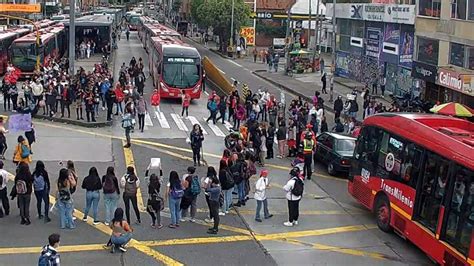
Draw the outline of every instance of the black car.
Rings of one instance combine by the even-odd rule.
[[[315,155],[315,159],[327,165],[327,170],[330,175],[334,175],[340,172],[348,172],[350,165],[350,161],[353,156],[355,145],[356,138],[349,136],[334,133],[326,132],[317,137],[317,143]]]

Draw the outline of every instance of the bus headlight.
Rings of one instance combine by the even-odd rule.
[[[168,90],[163,82],[160,82],[160,87],[163,91],[168,92],[170,91]]]

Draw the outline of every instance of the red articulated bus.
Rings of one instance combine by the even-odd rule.
[[[142,30],[142,35],[144,36],[142,40],[143,45],[146,51],[149,52],[149,47],[153,46],[151,38],[154,37],[162,37],[169,36],[177,39],[182,40],[182,36],[176,31],[163,25],[157,22],[155,23],[145,24]]]
[[[413,243],[426,253],[432,260],[441,265],[474,265],[474,123],[464,120],[451,117],[428,114],[405,114],[385,113],[372,116],[365,119],[355,148],[349,180],[348,189],[349,193],[366,207],[375,213],[378,227],[385,232],[393,230]]]
[[[46,28],[40,30],[40,36],[41,44],[37,50],[36,43],[37,42],[36,31],[15,40],[13,42],[10,48],[10,55],[12,64],[22,71],[23,76],[31,76],[35,70],[37,54],[39,53],[41,66],[49,66],[52,59],[57,59],[62,57],[65,51],[67,44],[66,33],[62,24],[57,25]]]
[[[2,75],[6,72],[7,64],[9,60],[9,56],[8,49],[15,39],[22,37],[31,32],[31,30],[27,28],[12,28],[14,29],[10,29],[3,31],[0,32],[0,75]]]
[[[201,58],[197,49],[187,44],[176,38],[164,36],[165,37],[152,37],[151,39],[153,44],[150,48],[149,58],[150,66],[150,73],[153,79],[154,85],[159,91],[162,98],[179,98],[183,89],[193,99],[198,99],[201,95],[202,75]]]
[[[157,21],[152,18],[148,16],[142,16],[139,18],[139,22],[137,26],[138,35],[141,42],[143,42],[145,37],[144,31],[143,29],[146,24],[158,23]]]

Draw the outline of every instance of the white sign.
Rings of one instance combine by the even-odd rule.
[[[370,180],[370,171],[369,171],[364,168],[362,168],[361,171],[362,182],[365,182],[363,183],[368,184]]]
[[[406,24],[414,25],[416,15],[415,10],[415,5],[407,5],[385,4],[376,4],[372,3],[366,4],[352,4],[346,3],[344,4],[336,4],[336,18],[343,18],[360,20],[384,22]],[[333,5],[328,3],[326,13],[330,17],[333,13]]]
[[[395,163],[395,158],[393,154],[392,153],[388,153],[386,156],[385,161],[385,167],[388,172],[390,172],[394,169]]]
[[[438,76],[438,80],[439,84],[449,88],[454,89],[458,91],[462,91],[463,83],[461,79],[456,75],[452,72],[448,71],[444,71],[440,69],[439,72]]]

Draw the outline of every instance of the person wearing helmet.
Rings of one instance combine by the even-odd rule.
[[[304,139],[302,142],[303,149],[304,163],[304,168],[303,175],[309,180],[311,179],[312,171],[312,166],[313,152],[315,148],[316,144],[315,140],[314,139],[314,135],[310,132],[306,132]]]
[[[260,217],[260,211],[263,203],[264,213],[264,219],[268,219],[274,216],[273,215],[269,213],[266,195],[266,190],[269,188],[268,171],[269,170],[263,169],[260,174],[260,178],[257,181],[255,185],[255,193],[254,198],[256,199],[257,203],[256,213],[255,217],[255,221],[259,222],[263,222],[262,221]]]
[[[289,179],[287,183],[283,188],[286,192],[286,198],[288,202],[288,208],[289,220],[286,222],[284,222],[284,226],[291,227],[298,224],[299,212],[299,203],[302,197],[303,192],[304,188],[304,184],[300,176],[300,169],[297,167],[293,167],[289,174]]]

